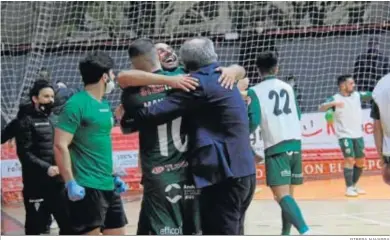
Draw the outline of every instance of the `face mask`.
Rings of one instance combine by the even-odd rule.
[[[49,102],[49,103],[42,104],[42,103],[39,104],[39,108],[44,114],[49,115],[51,114],[54,104],[53,102]]]
[[[110,76],[108,82],[106,82],[106,86],[105,93],[108,94],[112,92],[115,88],[115,84],[113,78],[112,80]]]

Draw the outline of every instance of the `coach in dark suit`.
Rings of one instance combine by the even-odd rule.
[[[185,116],[186,130],[189,137],[189,162],[196,186],[201,189],[200,201],[201,209],[202,230],[204,235],[235,235],[242,234],[245,213],[252,199],[256,183],[254,158],[249,141],[249,131],[246,107],[238,89],[229,90],[222,87],[218,81],[220,74],[214,70],[219,66],[212,41],[206,38],[195,38],[184,43],[180,50],[181,57],[186,69],[191,72],[191,76],[199,80],[199,87],[194,91],[189,93],[180,91],[174,92],[161,102],[134,112],[130,121],[134,128],[149,121],[155,124],[161,124],[181,116]]]

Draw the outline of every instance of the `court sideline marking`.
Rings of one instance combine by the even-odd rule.
[[[387,223],[380,221],[375,220],[363,217],[359,217],[354,215],[343,214],[341,215],[347,218],[359,220],[365,222],[373,223],[383,226],[390,226],[390,224],[388,223]]]
[[[359,214],[368,215],[383,214],[390,213],[390,211],[383,211],[379,212],[360,212],[352,214],[338,213],[340,214],[322,214],[311,217],[305,216],[308,219],[318,219],[324,217],[338,217],[340,216],[354,218],[358,220],[364,219],[365,218],[361,218],[354,215]],[[268,223],[272,222],[272,223],[281,221],[279,217],[278,219],[273,219],[258,221],[252,221],[251,223],[259,224],[262,223]],[[378,224],[381,222],[376,222],[375,220],[371,220],[373,224],[374,223]],[[390,226],[390,224],[382,223],[383,226]],[[370,219],[366,219],[366,221],[370,221]]]

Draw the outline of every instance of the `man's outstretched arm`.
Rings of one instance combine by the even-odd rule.
[[[128,118],[127,116],[126,125],[128,128],[137,129],[144,124],[148,124],[159,125],[167,122],[184,115],[185,112],[193,110],[193,109],[202,107],[204,101],[203,97],[203,91],[199,88],[198,89],[189,93],[178,91],[171,94],[164,100],[149,107],[136,110],[136,109],[132,112],[127,112]]]
[[[338,107],[340,108],[344,107],[344,106],[343,102],[339,102],[335,101],[336,100],[332,97],[330,98],[329,98],[323,103],[319,106],[319,111],[325,112],[329,110],[327,109],[331,109],[335,110],[337,106]]]
[[[132,69],[134,70],[123,71],[118,74],[118,83],[122,89],[133,86],[161,85],[167,85],[173,88],[177,89],[181,89],[187,91],[194,90],[198,85],[198,80],[185,75],[171,76],[167,76],[160,74],[156,74]]]
[[[118,83],[122,89],[132,86],[162,85],[167,85],[175,89],[181,89],[186,91],[195,90],[198,85],[198,80],[194,78],[184,75],[172,76],[168,76],[160,74],[151,73],[133,69],[134,70],[123,71],[118,74]],[[238,65],[232,65],[228,67],[220,67],[215,70],[221,72],[221,76],[219,79],[220,84],[227,88],[232,88],[236,82],[240,80],[245,78],[246,73],[244,68]]]

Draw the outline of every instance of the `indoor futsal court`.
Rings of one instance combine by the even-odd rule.
[[[112,188],[109,181],[93,175],[103,169],[107,180],[115,173],[114,190],[121,190],[128,222],[126,235],[136,235],[142,196],[141,176],[150,174],[159,184],[144,184],[164,190],[167,195],[147,202],[162,206],[159,201],[169,199],[176,213],[176,202],[187,197],[171,191],[186,191],[188,182],[171,182],[170,172],[180,175],[195,157],[184,152],[199,154],[187,134],[197,133],[196,141],[204,138],[201,148],[227,142],[222,167],[244,158],[239,144],[229,144],[237,136],[247,137],[247,132],[234,133],[236,124],[261,125],[249,135],[251,148],[256,154],[256,177],[258,185],[245,219],[245,235],[282,235],[282,218],[294,224],[303,234],[325,236],[357,236],[390,235],[390,179],[385,183],[377,149],[387,157],[389,144],[378,145],[379,121],[386,124],[388,117],[379,110],[388,104],[387,100],[379,101],[374,87],[390,73],[390,5],[388,1],[0,1],[1,24],[0,91],[1,129],[12,129],[0,147],[1,235],[25,235],[25,211],[23,195],[23,176],[46,176],[66,175],[60,168],[68,158],[60,158],[68,151],[57,151],[56,156],[48,150],[59,145],[70,152],[72,163],[82,159],[88,171],[72,170],[74,181],[66,180],[67,198],[77,202],[85,197],[82,188],[87,186],[100,192]],[[221,102],[226,98],[204,100],[204,108],[194,104],[184,111],[192,116],[209,118],[205,121],[194,121],[194,129],[182,129],[180,119],[149,126],[150,120],[137,123],[141,132],[129,134],[123,126],[127,105],[134,105],[128,93],[147,100],[138,106],[149,106],[162,101],[173,86],[180,87],[178,75],[191,73],[191,67],[215,66],[216,61],[221,68],[238,65],[246,71],[231,77],[240,87],[241,99],[235,86],[237,100],[245,102],[249,115],[242,108],[240,121],[233,120],[230,110],[220,114],[213,104],[219,102],[229,110],[232,106]],[[267,177],[305,179],[303,185],[296,187],[293,197],[280,193],[280,206],[274,199],[270,189],[264,183],[266,176],[264,159],[278,158],[286,153],[294,169],[272,169]],[[84,108],[106,116],[105,122],[97,115],[85,120],[81,110],[79,121],[69,119],[73,117],[62,110],[90,106],[79,100],[75,107],[65,107],[69,100],[88,85],[98,86],[99,97],[86,96],[88,102],[104,98],[104,108]],[[86,84],[80,65],[87,55],[103,53],[108,63],[97,82]],[[167,86],[144,86],[122,72],[134,69],[173,77],[177,74],[175,82],[163,81]],[[47,122],[27,125],[33,127],[46,125],[48,132],[35,134],[12,127],[29,114],[43,116]],[[39,183],[40,178],[31,177],[32,195],[26,194],[26,209],[39,212],[40,190],[56,195]],[[184,220],[167,217],[162,227],[155,231],[160,234],[181,233]],[[47,172],[37,171],[25,164],[26,152],[46,157]],[[209,43],[186,57],[185,41],[205,36],[201,42]],[[51,88],[55,92],[51,100],[39,101],[40,90],[32,91],[35,83],[43,81],[44,88]],[[86,158],[73,152],[81,151],[77,140],[67,144],[60,144],[65,132],[88,143],[83,145]],[[203,64],[186,64],[186,59],[194,61],[196,52],[214,57]],[[254,89],[266,79],[278,80],[278,86],[266,87],[263,94]],[[100,218],[101,213],[84,214],[79,208],[72,211],[73,223],[85,216]],[[105,230],[123,230],[123,222],[110,229],[110,223],[124,218],[108,217]],[[133,42],[142,38],[146,46],[133,52]],[[162,218],[159,209],[147,206],[145,210],[158,209],[146,218]],[[192,75],[201,80],[199,91],[206,91],[203,82],[208,74]],[[297,164],[298,139],[301,151],[302,175]],[[43,223],[33,216],[26,229],[38,230],[32,223]],[[124,85],[135,88],[127,93],[120,76],[131,79]],[[221,170],[208,163],[204,173]],[[153,57],[153,68],[150,60],[137,64],[137,59]],[[92,184],[82,183],[83,177],[96,179]],[[216,137],[201,132],[197,122]],[[55,223],[49,235],[59,235]],[[101,146],[94,136],[105,140],[106,147]],[[358,195],[360,188],[367,193],[352,198],[344,195]],[[148,168],[141,170],[139,156]],[[220,214],[205,212],[209,219]],[[242,162],[228,166],[241,169]],[[200,162],[212,160],[208,153]],[[51,131],[49,124],[64,131]],[[32,110],[24,114],[24,103]],[[233,130],[223,139],[221,132]],[[147,225],[141,220],[141,226],[156,224],[152,219]],[[273,109],[272,114],[264,114],[264,109]],[[194,199],[195,191],[192,186],[189,194]],[[63,206],[54,201],[59,210],[66,210]],[[226,207],[218,213],[226,213],[231,207]],[[293,226],[290,234],[299,235]],[[67,122],[76,126],[62,128]],[[230,127],[221,127],[226,119]],[[223,221],[209,221],[223,226]],[[150,132],[143,136],[144,126]],[[385,131],[384,143],[390,135]],[[173,221],[174,228],[165,222]],[[378,87],[385,94],[387,88]],[[238,224],[230,224],[235,231]],[[242,121],[249,118],[253,124]],[[98,227],[91,232],[99,234]],[[98,157],[103,163],[95,163]],[[42,165],[36,159],[33,164]],[[82,131],[67,131],[74,128]],[[164,106],[161,110],[171,110]]]
[[[354,198],[350,198],[344,197],[344,179],[309,181],[302,186],[297,188],[296,195],[304,215],[308,224],[311,228],[314,235],[386,235],[390,234],[390,207],[389,203],[390,195],[389,186],[384,184],[381,176],[363,176],[360,182],[360,186],[366,190],[367,194]],[[281,227],[280,212],[280,207],[273,201],[271,192],[265,185],[259,185],[258,190],[250,207],[247,213],[245,235],[279,235]],[[3,207],[2,212],[2,229],[5,235],[23,235],[24,211],[23,205],[11,205]],[[140,195],[135,195],[126,196],[126,201],[125,206],[129,222],[127,229],[128,235],[134,235],[136,231],[140,206]],[[52,230],[53,235],[57,235],[57,229]],[[297,235],[296,229],[292,229],[292,234]]]

